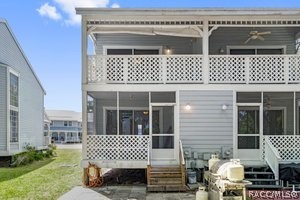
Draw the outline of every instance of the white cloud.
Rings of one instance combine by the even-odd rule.
[[[55,6],[50,6],[47,1],[47,3],[44,4],[39,8],[37,10],[40,15],[43,16],[49,17],[51,19],[56,20],[60,20],[61,18],[61,16],[57,11]]]
[[[58,4],[59,8],[66,13],[68,17],[65,21],[68,24],[72,25],[76,25],[80,24],[81,20],[81,19],[80,15],[76,15],[75,7],[107,7],[109,3],[109,0],[54,0],[54,2]]]
[[[116,3],[113,3],[111,6],[111,8],[120,8],[120,5]]]

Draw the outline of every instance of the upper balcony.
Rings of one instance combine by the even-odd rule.
[[[77,9],[78,13],[83,15],[83,41],[83,84],[199,84],[237,84],[241,85],[252,84],[293,84],[300,83],[300,56],[299,52],[300,36],[300,23],[298,10],[234,10],[190,10],[186,9],[180,10],[109,10]],[[87,56],[87,35],[92,37],[95,55]],[[112,50],[123,49],[132,48],[131,53]],[[143,51],[151,48],[155,47],[157,51],[147,52]]]
[[[205,76],[210,84],[287,84],[300,83],[300,55],[210,55],[208,66],[204,66],[203,55],[134,55],[128,56],[94,55],[88,57],[88,83],[115,83],[132,84],[139,83],[144,84],[148,83],[155,84],[186,83],[204,83]],[[205,67],[209,70],[204,70]]]

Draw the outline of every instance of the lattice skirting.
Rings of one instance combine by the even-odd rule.
[[[89,135],[87,139],[87,159],[112,160],[147,160],[147,156],[149,136],[117,136]]]

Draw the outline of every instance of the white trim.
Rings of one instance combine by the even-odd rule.
[[[159,55],[162,55],[163,46],[151,46],[135,45],[104,45],[103,48],[103,55],[107,55],[107,50],[110,49],[131,49],[131,50],[137,49],[154,50],[159,50]],[[131,55],[134,55],[132,50],[132,53]]]
[[[255,50],[255,54],[253,55],[257,55],[257,49],[283,49],[283,54],[286,54],[286,49],[287,49],[286,45],[262,45],[264,46],[256,45],[227,45],[226,48],[226,52],[229,56],[230,54],[230,50],[233,49],[253,49]]]

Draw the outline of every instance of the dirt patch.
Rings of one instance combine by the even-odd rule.
[[[146,184],[146,170],[144,169],[110,169],[112,170],[108,170],[104,175],[103,173],[104,185],[142,185]]]

